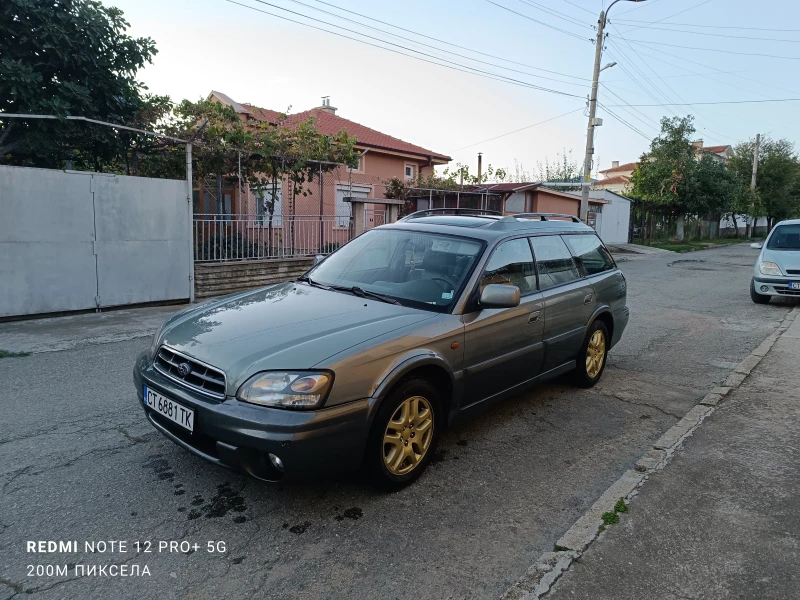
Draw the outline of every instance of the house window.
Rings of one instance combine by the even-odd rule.
[[[408,180],[413,179],[415,176],[415,166],[411,164],[406,164],[405,167],[405,179]]]
[[[361,198],[366,199],[370,197],[371,190],[371,186],[354,184],[337,184],[336,189],[336,202],[335,207],[336,223],[336,227],[349,227],[351,212],[351,202],[344,201],[348,198]]]
[[[352,171],[357,172],[363,172],[363,162],[364,158],[362,154],[361,156],[358,157],[356,161],[356,165],[352,168]]]
[[[256,214],[258,218],[268,224],[270,215],[272,215],[272,226],[282,226],[282,186],[278,185],[275,195],[273,197],[273,187],[268,185],[267,187],[255,190],[255,194]]]

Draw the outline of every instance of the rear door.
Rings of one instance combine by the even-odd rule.
[[[566,235],[562,236],[571,252],[580,272],[587,278],[592,285],[595,295],[594,300],[591,304],[592,310],[589,315],[593,314],[597,307],[608,306],[613,312],[625,306],[626,284],[623,276],[616,265],[611,255],[594,232],[586,234]]]
[[[544,306],[544,328],[543,332],[544,354],[543,371],[548,371],[564,364],[575,357],[583,341],[586,326],[594,305],[594,291],[590,282],[580,273],[566,244],[559,235],[542,235],[531,238]]]
[[[505,391],[534,377],[540,372],[543,355],[542,336],[543,332],[542,297],[537,290],[535,270],[530,247],[526,237],[504,241],[495,248],[487,263],[480,280],[478,294],[488,284],[514,285],[520,289],[520,304],[516,307],[505,309],[480,309],[464,315],[465,331],[465,343],[464,360],[466,384],[464,398],[464,406],[473,404]]]

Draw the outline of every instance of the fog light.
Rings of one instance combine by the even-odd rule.
[[[280,458],[277,456],[271,453],[268,454],[268,455],[271,462],[275,468],[282,472],[284,471],[284,466]]]
[[[764,285],[762,285],[760,289],[762,293],[763,292],[768,292],[769,290],[768,286]]]

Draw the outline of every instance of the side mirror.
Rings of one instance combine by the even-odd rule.
[[[481,308],[510,308],[518,306],[520,302],[520,291],[518,287],[509,285],[499,284],[487,284],[482,292],[479,301]]]
[[[326,257],[323,255],[319,254],[314,257],[314,258],[312,262],[312,267],[317,265],[323,261]]]
[[[756,249],[762,249],[763,247],[763,243],[756,242],[750,244],[750,247]]]

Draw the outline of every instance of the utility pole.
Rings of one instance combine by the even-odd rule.
[[[753,214],[752,226],[749,230],[747,237],[749,239],[754,233],[757,222],[757,217],[755,214],[755,194],[757,182],[757,173],[759,157],[760,134],[756,135],[754,150],[754,155],[751,180],[751,191],[753,195],[753,200],[751,204],[751,211]]]
[[[599,74],[602,54],[603,34],[607,14],[602,10],[598,22],[593,76],[589,106],[589,114],[587,130],[586,152],[584,163],[584,180],[581,189],[580,218],[585,224],[588,220],[589,192],[591,177],[592,157],[594,150],[593,143]]]
[[[580,209],[580,219],[584,222],[588,222],[589,192],[591,178],[592,156],[594,152],[594,127],[603,124],[600,120],[595,120],[597,99],[599,74],[603,70],[615,65],[615,62],[600,68],[602,54],[603,38],[607,15],[614,4],[622,0],[614,0],[605,11],[601,11],[598,22],[593,75],[591,92],[589,102],[589,114],[587,132],[586,154],[584,164],[584,179],[582,183]],[[630,2],[642,2],[646,0],[626,0]]]

